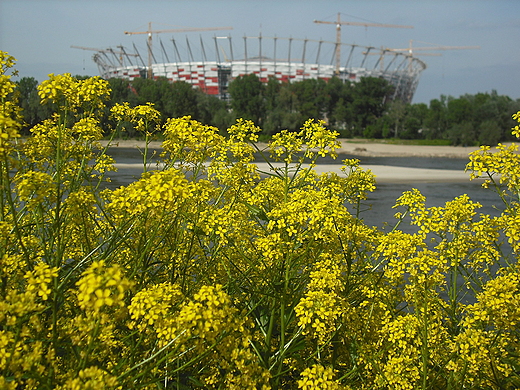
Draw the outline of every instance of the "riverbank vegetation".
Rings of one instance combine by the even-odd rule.
[[[342,174],[316,174],[311,167],[321,156],[335,156],[338,133],[327,128],[324,122],[306,119],[297,131],[279,131],[263,151],[255,148],[260,129],[250,120],[238,119],[222,136],[218,129],[187,117],[165,119],[151,104],[133,106],[122,101],[109,108],[112,127],[101,127],[111,84],[98,78],[78,80],[68,75],[54,75],[37,87],[42,104],[50,103],[56,110],[47,120],[30,128],[30,137],[20,143],[22,117],[11,76],[14,58],[0,51],[0,387],[7,389],[167,389],[514,389],[520,387],[520,275],[517,262],[520,245],[520,167],[515,145],[492,153],[486,146],[471,155],[468,165],[473,177],[484,177],[502,202],[502,213],[497,218],[479,214],[480,205],[462,194],[441,207],[426,207],[424,195],[413,189],[396,200],[395,228],[385,231],[365,225],[361,211],[368,192],[376,190],[375,177],[355,160],[344,160]],[[164,138],[160,167],[150,163],[147,148],[143,148],[143,174],[139,180],[114,190],[100,188],[107,172],[115,169],[109,149],[98,142],[105,134],[118,134],[128,122],[149,142],[158,131]],[[252,160],[261,151],[268,163],[280,163],[271,172],[259,172]],[[398,226],[411,223],[418,229],[413,235],[402,232]],[[518,125],[512,135],[520,137]]]
[[[229,100],[220,100],[216,97],[207,95],[184,82],[171,83],[165,78],[150,80],[138,78],[131,81],[120,79],[108,79],[112,93],[107,105],[108,109],[118,103],[127,102],[133,107],[151,102],[161,114],[162,119],[189,115],[193,119],[219,128],[222,133],[239,118],[249,119],[261,127],[260,137],[265,140],[282,130],[296,131],[307,118],[323,120],[343,138],[428,140],[429,144],[442,141],[455,145],[495,145],[499,142],[514,140],[506,130],[514,125],[509,114],[520,110],[520,101],[492,92],[473,95],[467,94],[459,97],[443,96],[428,103],[406,104],[399,100],[391,101],[393,88],[384,80],[376,78],[364,78],[358,83],[344,82],[335,77],[328,81],[311,79],[292,83],[282,83],[272,78],[267,84],[263,85],[255,74],[235,78],[229,85]],[[26,130],[50,116],[53,107],[41,105],[37,90],[38,81],[32,78],[22,78],[17,83],[21,104],[24,109],[24,119],[29,125]],[[128,136],[138,136],[135,132],[130,132]]]

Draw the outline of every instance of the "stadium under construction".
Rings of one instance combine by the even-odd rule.
[[[405,102],[411,102],[421,73],[426,67],[425,63],[408,52],[351,44],[321,40],[258,36],[245,36],[237,39],[230,36],[215,36],[203,39],[171,39],[171,44],[164,45],[161,39],[155,43],[152,51],[152,32],[150,27],[148,34],[147,58],[143,58],[135,45],[132,50],[119,46],[115,49],[98,50],[75,46],[77,48],[95,50],[93,58],[103,78],[122,78],[131,80],[135,78],[157,78],[164,77],[172,82],[184,81],[208,94],[228,99],[228,84],[239,75],[255,74],[263,82],[267,82],[271,77],[283,82],[292,82],[310,79],[319,79],[328,80],[335,76],[345,81],[357,82],[364,77],[375,77],[384,79],[394,86],[393,99],[400,99]]]

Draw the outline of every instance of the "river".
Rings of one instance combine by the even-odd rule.
[[[427,199],[427,207],[440,206],[460,195],[466,194],[474,201],[481,203],[483,207],[478,212],[494,215],[498,215],[503,207],[500,199],[492,189],[483,189],[480,182],[465,180],[467,181],[431,182],[426,179],[413,182],[398,182],[392,183],[385,181],[378,184],[376,191],[370,194],[369,198],[364,204],[361,216],[368,225],[387,229],[395,223],[394,214],[398,211],[392,208],[397,198],[404,192],[416,187]],[[421,157],[362,157],[344,154],[338,156],[337,160],[327,159],[320,160],[320,164],[336,164],[347,158],[358,158],[361,166],[383,166],[464,171],[468,159]],[[110,174],[112,181],[108,187],[115,188],[129,183],[140,177],[143,168],[135,165],[143,162],[138,150],[134,148],[114,148],[109,151],[119,165],[118,172]],[[414,232],[417,228],[402,223],[400,229],[407,232]],[[150,153],[160,151],[151,149]]]

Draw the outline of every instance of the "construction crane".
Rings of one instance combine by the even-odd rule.
[[[153,58],[152,49],[152,34],[181,32],[205,31],[222,30],[231,30],[233,27],[225,27],[203,28],[186,28],[176,29],[156,30],[152,30],[152,22],[148,22],[148,31],[133,32],[125,31],[124,33],[127,35],[144,34],[148,34],[148,78],[151,79],[152,77],[152,56]]]
[[[409,57],[410,61],[416,56],[441,56],[441,53],[428,53],[424,51],[454,50],[477,49],[480,49],[480,46],[450,46],[438,45],[430,43],[424,42],[420,42],[422,43],[436,46],[413,47],[413,40],[410,40],[408,48],[402,48],[398,49],[392,48],[381,48],[381,54],[382,56],[385,52],[404,53]],[[414,56],[414,51],[421,51],[421,53],[417,53],[416,52]],[[376,52],[372,54],[377,54]]]
[[[117,46],[122,50],[120,51],[116,51],[110,48],[106,49],[100,49],[87,47],[71,45],[71,48],[94,51],[101,53],[110,53],[114,55],[118,59],[121,66],[124,66],[123,61],[123,55],[126,56],[130,63],[129,56],[138,57],[138,54],[132,54],[126,53],[126,52],[122,46]],[[119,55],[119,58],[116,56]]]
[[[329,24],[336,24],[336,50],[335,54],[336,62],[336,74],[339,74],[340,65],[341,57],[341,25],[346,25],[372,27],[400,28],[412,28],[414,26],[385,24],[375,23],[351,22],[342,21],[340,12],[337,16],[337,21],[334,22],[314,20],[314,23]]]
[[[412,56],[414,51],[427,51],[450,50],[473,49],[480,49],[480,46],[444,46],[422,42],[423,43],[431,45],[435,45],[436,46],[417,47],[413,47],[413,40],[410,40],[408,48],[396,49],[387,48],[386,51],[399,52],[408,52],[409,55]],[[422,53],[419,55],[428,55],[430,54]]]

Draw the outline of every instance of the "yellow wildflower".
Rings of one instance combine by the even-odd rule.
[[[76,283],[78,287],[77,295],[80,307],[84,310],[97,313],[105,307],[124,306],[124,296],[126,291],[131,287],[132,283],[124,276],[122,268],[117,264],[107,267],[104,260],[94,262],[84,271],[80,280]]]
[[[334,370],[330,367],[325,367],[320,364],[314,364],[314,365],[305,369],[301,374],[302,379],[298,380],[298,388],[305,390],[336,390],[345,389],[338,381],[334,380]]]
[[[38,295],[42,297],[42,300],[47,300],[49,295],[51,291],[49,285],[53,278],[58,277],[58,268],[52,267],[45,263],[40,261],[38,262],[33,271],[28,271],[25,276],[25,279],[27,279],[28,286],[27,291],[37,291]]]

